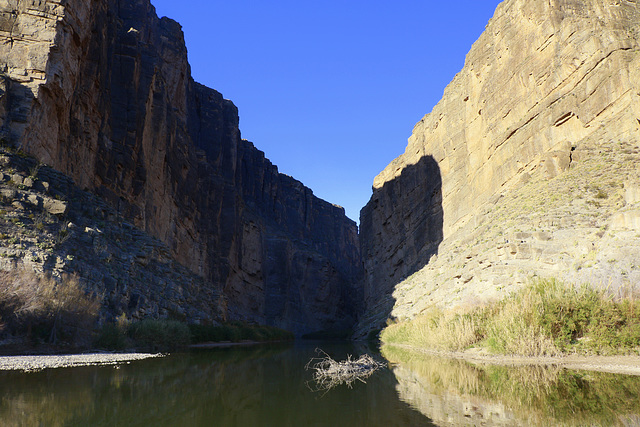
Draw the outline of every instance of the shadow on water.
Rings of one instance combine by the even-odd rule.
[[[311,391],[306,384],[313,375],[303,367],[315,355],[316,344],[297,343],[293,345],[265,346],[194,351],[120,366],[90,367],[50,370],[34,373],[0,372],[0,426],[46,425],[51,426],[180,426],[184,425],[195,426],[396,426],[431,425],[426,417],[399,399],[396,391],[397,383],[393,373],[386,367],[367,379],[367,384],[355,383],[352,388],[338,387],[323,395]],[[356,348],[344,344],[322,343],[322,348],[338,360],[358,354]]]
[[[400,398],[430,418],[435,424],[445,423],[449,425],[530,425],[544,426],[557,425],[575,426],[596,425],[614,425],[627,426],[640,424],[640,377],[587,371],[576,371],[550,366],[529,366],[511,367],[491,365],[473,365],[463,361],[436,357],[419,354],[392,346],[383,346],[382,353],[394,366],[393,371],[398,381],[398,391]]]
[[[421,158],[416,164],[406,166],[399,176],[387,182],[381,188],[374,188],[371,199],[361,212],[361,250],[365,271],[365,299],[368,309],[376,306],[378,320],[385,321],[392,309],[394,302],[391,295],[398,283],[425,267],[433,256],[438,254],[438,248],[443,239],[442,179],[440,168],[437,161],[429,155]]]

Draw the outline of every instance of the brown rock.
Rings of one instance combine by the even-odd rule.
[[[17,191],[13,189],[9,188],[3,188],[1,189],[0,190],[0,194],[4,197],[10,200],[11,200],[15,199],[17,195]]]
[[[53,215],[64,215],[67,211],[69,205],[65,202],[60,200],[49,198],[44,198],[43,203],[43,208],[48,212]]]
[[[18,185],[22,185],[24,181],[24,177],[22,175],[18,174],[13,174],[11,178],[11,180],[14,184]]]

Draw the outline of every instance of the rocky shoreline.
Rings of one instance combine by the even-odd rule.
[[[0,356],[0,371],[7,371],[11,370],[16,371],[32,372],[47,369],[99,365],[110,365],[127,364],[133,361],[141,360],[149,358],[162,357],[162,354],[140,353],[90,353],[86,354],[58,355],[37,355],[15,356]]]

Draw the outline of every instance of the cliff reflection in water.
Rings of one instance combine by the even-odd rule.
[[[640,424],[640,377],[587,371],[574,371],[556,367],[530,366],[511,367],[491,365],[475,365],[459,360],[442,358],[420,354],[392,346],[383,346],[382,353],[394,366],[393,371],[398,381],[399,397],[439,425],[562,425],[573,426],[596,425],[616,425],[627,426]]]
[[[0,426],[7,426],[212,426],[386,426],[429,426],[431,421],[397,397],[395,377],[389,369],[382,369],[368,379],[366,384],[356,382],[352,388],[339,387],[324,395],[310,391],[305,383],[311,379],[311,372],[303,370],[305,365],[315,355],[315,345],[278,345],[198,351],[136,362],[118,367],[110,366],[49,370],[35,373],[0,372]],[[358,354],[353,347],[328,343],[322,348],[338,360],[349,354]]]

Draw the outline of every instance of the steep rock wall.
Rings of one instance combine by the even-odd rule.
[[[316,198],[308,188],[281,173],[251,143],[241,140],[237,108],[217,92],[192,81],[183,35],[179,24],[167,18],[159,19],[148,0],[104,0],[87,2],[78,0],[29,1],[9,0],[1,3],[0,48],[6,63],[0,88],[3,136],[37,158],[74,178],[77,184],[100,195],[124,217],[167,244],[178,261],[206,279],[226,297],[229,318],[265,322],[300,332],[348,326],[355,314],[360,266],[356,224],[345,217],[343,209]]]
[[[385,297],[397,316],[413,316],[431,305],[450,305],[477,301],[484,291],[493,298],[532,275],[555,275],[573,281],[602,282],[615,268],[629,272],[619,283],[636,283],[632,259],[638,252],[636,227],[628,215],[635,217],[637,204],[621,194],[621,186],[638,187],[637,152],[640,139],[639,9],[636,1],[510,0],[503,2],[467,56],[465,65],[445,90],[442,100],[414,128],[405,151],[374,179],[372,201],[363,209],[361,238],[367,281],[365,288],[369,309]],[[438,216],[430,243],[437,251],[410,256],[410,269],[399,267],[396,260],[407,256],[406,242],[425,232],[399,213],[424,210],[424,196],[441,180],[441,199],[433,201]],[[438,171],[417,182],[405,179],[408,170],[421,168],[425,158],[433,159]],[[615,238],[605,233],[594,238],[597,232],[613,227],[615,221],[623,221],[624,243],[615,243]],[[593,264],[583,263],[585,255],[600,247]],[[603,190],[606,195],[595,201],[589,186]],[[621,253],[604,261],[613,244]],[[385,210],[392,205],[395,218]]]

